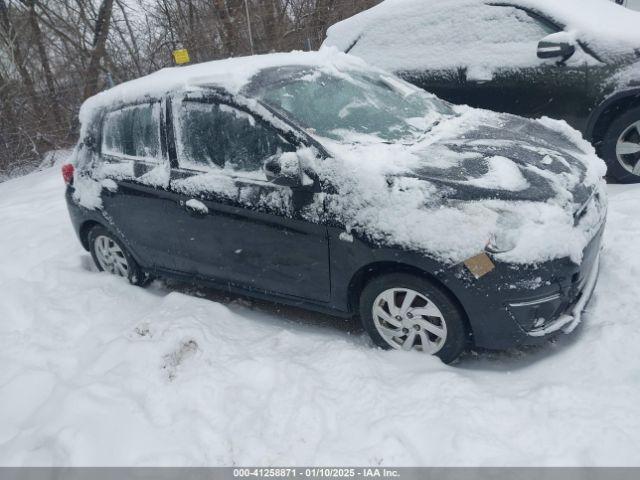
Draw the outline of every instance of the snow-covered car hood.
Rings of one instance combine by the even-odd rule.
[[[444,197],[466,200],[480,200],[493,199],[519,201],[553,201],[559,197],[580,205],[589,199],[595,187],[594,183],[585,181],[588,168],[578,156],[585,155],[574,143],[561,133],[538,122],[507,114],[495,114],[492,123],[484,123],[466,132],[462,138],[447,139],[417,147],[415,153],[423,160],[406,175],[422,179],[443,187],[441,191]]]
[[[415,142],[384,142],[370,138],[356,138],[349,142],[340,142],[319,138],[333,157],[316,163],[314,167],[321,177],[335,185],[338,193],[324,201],[330,213],[346,225],[347,230],[382,246],[390,246],[419,251],[450,263],[458,263],[485,250],[488,244],[496,244],[502,252],[495,255],[498,260],[519,264],[527,264],[568,257],[579,264],[583,250],[600,229],[606,216],[606,199],[603,177],[607,169],[590,144],[564,122],[549,119],[533,120],[465,107],[455,107],[457,115],[445,117],[420,139]]]

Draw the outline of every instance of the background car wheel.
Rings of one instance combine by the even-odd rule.
[[[449,295],[439,286],[423,278],[403,273],[382,275],[374,279],[365,286],[360,298],[360,317],[364,327],[377,345],[385,349],[417,350],[432,355],[437,355],[444,363],[452,363],[467,348],[470,338],[464,315]]]
[[[601,149],[601,154],[608,166],[608,175],[621,183],[640,183],[640,108],[634,108],[622,114],[612,122],[605,136]]]
[[[95,264],[100,271],[106,271],[115,275],[127,278],[132,285],[143,286],[150,281],[150,277],[142,271],[140,267],[120,241],[110,232],[106,228],[99,226],[92,228],[88,235],[88,243],[90,247],[90,251]]]

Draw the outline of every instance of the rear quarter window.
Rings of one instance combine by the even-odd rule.
[[[161,111],[161,103],[153,103],[126,107],[109,113],[105,117],[102,130],[102,153],[106,155],[125,158],[158,161],[161,157],[160,115]]]

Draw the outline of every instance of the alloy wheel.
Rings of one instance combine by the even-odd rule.
[[[95,254],[99,264],[103,270],[116,275],[128,278],[129,274],[129,265],[123,251],[117,243],[112,238],[102,235],[98,235],[94,241],[94,246]]]
[[[616,144],[616,153],[618,161],[625,170],[635,175],[640,175],[640,121],[637,121],[629,126],[619,137]]]
[[[439,308],[430,299],[416,291],[406,288],[393,288],[384,291],[375,299],[372,309],[372,314],[375,327],[384,340],[392,347],[396,349],[410,350],[415,349],[432,355],[440,351],[446,342],[447,330],[445,319]]]

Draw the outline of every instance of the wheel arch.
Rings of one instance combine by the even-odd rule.
[[[425,278],[437,285],[442,289],[457,306],[462,314],[467,327],[473,337],[473,331],[469,316],[466,310],[456,294],[450,288],[434,275],[423,269],[409,264],[399,262],[387,261],[380,261],[365,265],[355,272],[349,283],[348,294],[349,310],[355,314],[359,309],[360,296],[365,286],[374,279],[387,274],[396,273],[405,273]]]
[[[630,109],[640,107],[640,88],[637,88],[617,93],[610,97],[604,102],[591,114],[585,134],[587,139],[596,147],[603,141],[606,133],[611,122],[618,116]]]
[[[83,247],[86,251],[90,251],[89,241],[88,236],[90,231],[96,226],[100,226],[106,229],[106,226],[99,222],[94,220],[87,220],[80,226],[79,233],[79,238]]]

